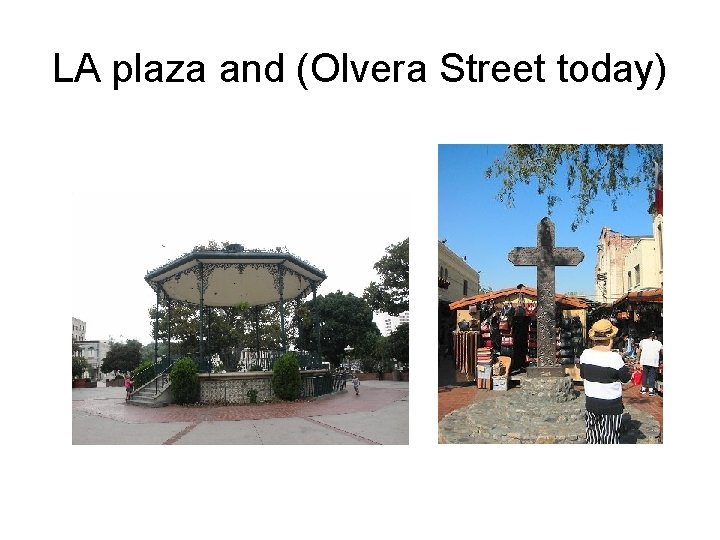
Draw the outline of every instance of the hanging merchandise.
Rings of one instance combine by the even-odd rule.
[[[565,365],[574,364],[584,350],[582,322],[578,316],[572,317],[563,317],[559,324],[559,329],[557,333],[557,344],[556,357],[560,364]]]
[[[492,374],[492,352],[490,348],[478,348],[476,352],[476,363],[477,385],[478,388],[483,388],[489,390],[491,386],[490,382]]]

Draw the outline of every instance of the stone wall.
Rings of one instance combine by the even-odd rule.
[[[275,398],[272,388],[272,372],[243,372],[216,374],[199,374],[200,386],[200,402],[208,404],[220,403],[239,404],[251,403],[247,394],[249,390],[253,389],[257,391],[257,402],[270,401]],[[326,370],[311,370],[301,372],[301,378],[310,377],[325,374]]]

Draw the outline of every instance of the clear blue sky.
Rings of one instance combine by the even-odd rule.
[[[467,257],[467,263],[480,273],[480,285],[495,290],[518,285],[536,286],[536,267],[514,267],[507,259],[508,252],[514,247],[536,246],[537,223],[547,215],[546,196],[538,194],[534,180],[530,185],[520,184],[516,186],[514,207],[509,208],[495,198],[501,187],[501,180],[497,178],[486,179],[485,171],[495,159],[503,155],[506,145],[440,145],[438,157],[438,221],[439,239],[447,239],[446,245],[458,255]],[[652,217],[647,211],[649,204],[645,187],[620,198],[617,211],[613,211],[608,196],[600,192],[592,206],[594,214],[574,232],[570,229],[575,214],[576,202],[566,187],[566,178],[560,171],[556,177],[557,193],[562,199],[554,208],[550,216],[556,227],[556,246],[563,247],[576,246],[584,252],[586,258],[576,267],[558,267],[556,275],[556,292],[575,292],[594,300],[594,272],[598,240],[602,227],[606,226],[625,235],[636,236],[652,234]],[[626,164],[633,170],[637,167],[637,161],[634,157]]]

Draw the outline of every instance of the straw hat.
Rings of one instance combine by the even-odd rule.
[[[612,325],[610,321],[606,319],[601,319],[593,324],[588,334],[589,340],[605,340],[614,338],[618,332],[618,328]]]

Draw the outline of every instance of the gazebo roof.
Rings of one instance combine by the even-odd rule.
[[[448,307],[452,310],[461,309],[471,305],[487,301],[500,300],[522,293],[526,297],[537,298],[537,290],[533,288],[523,286],[503,289],[461,299],[451,303]],[[556,293],[555,298],[557,303],[573,309],[587,309],[589,304],[580,298],[557,294]]]
[[[291,253],[278,249],[274,251],[254,249],[248,250],[238,244],[231,244],[220,250],[198,250],[185,254],[146,274],[145,280],[155,290],[160,290],[169,298],[200,305],[200,288],[204,284],[203,304],[207,306],[220,307],[236,306],[243,303],[252,306],[260,306],[278,302],[281,297],[285,301],[303,297],[313,288],[326,279],[325,273]]]

